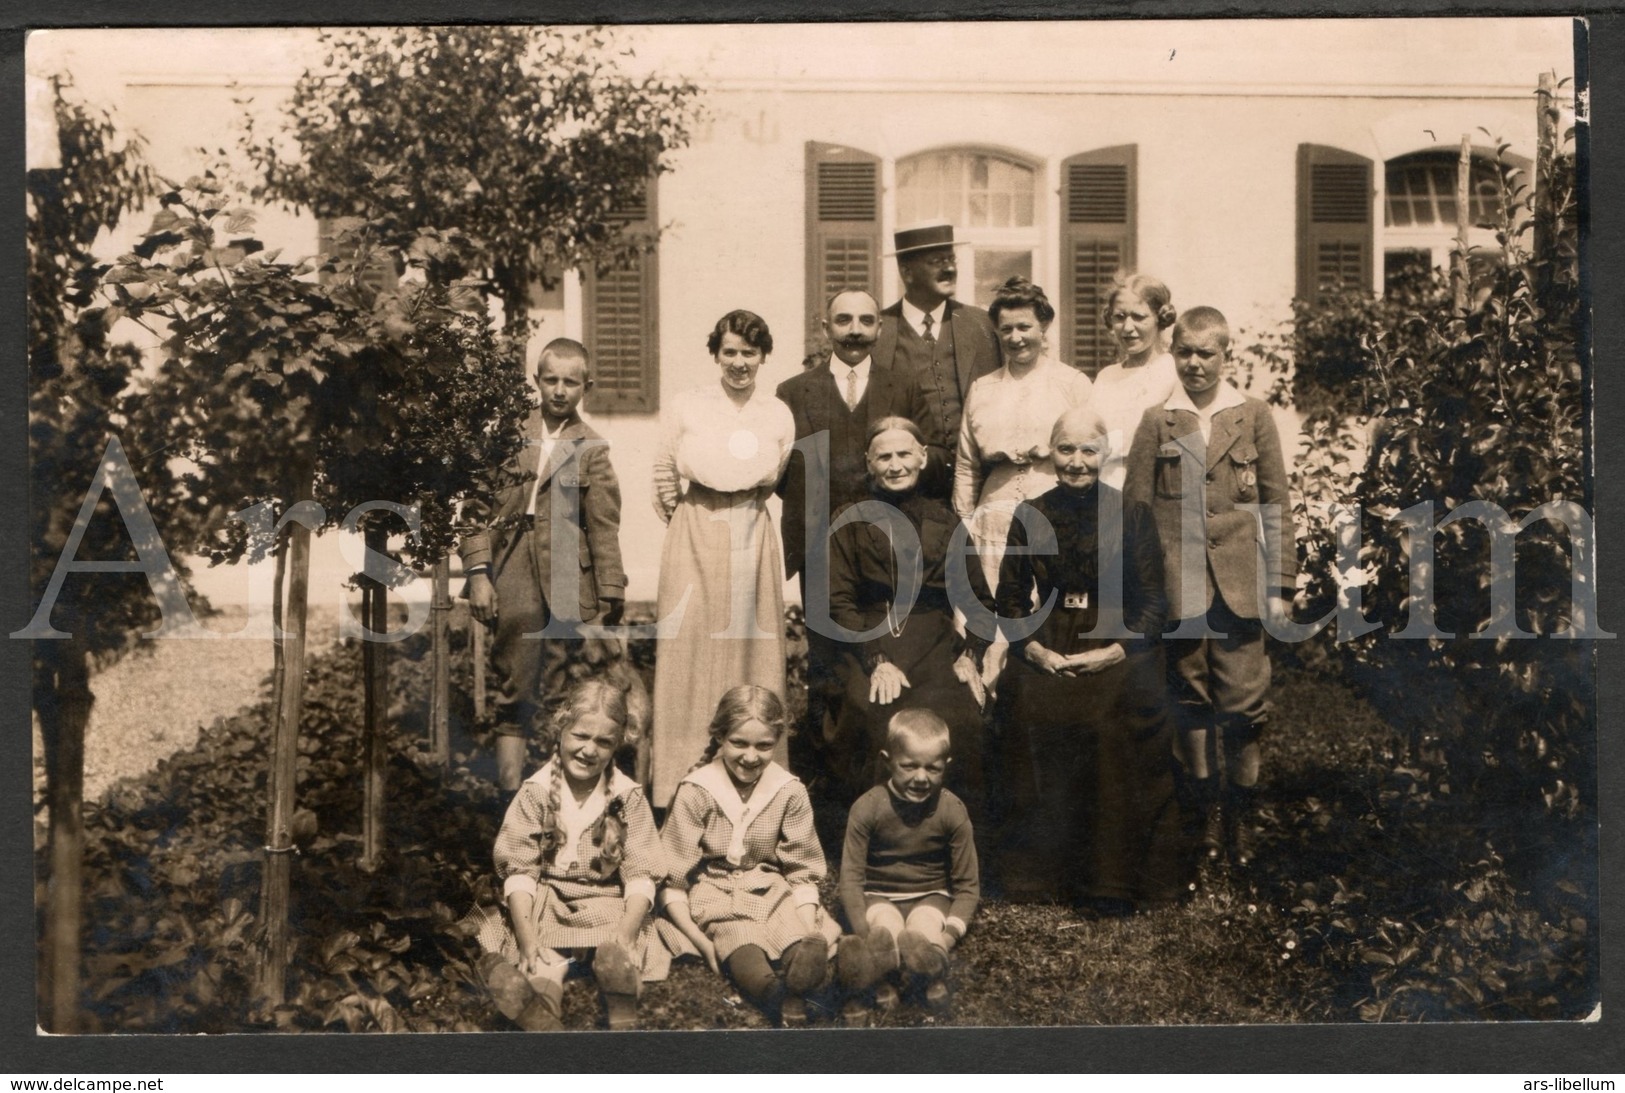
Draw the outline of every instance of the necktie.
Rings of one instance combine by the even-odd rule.
[[[933,320],[930,313],[923,314],[923,329],[922,336],[926,344],[934,350],[936,343],[936,339],[933,332]]]
[[[845,402],[849,411],[855,410],[858,401],[856,368],[849,368],[846,376],[845,395]]]

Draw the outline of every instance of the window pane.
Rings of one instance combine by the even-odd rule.
[[[903,224],[938,217],[962,226],[1028,227],[1034,225],[1036,170],[1026,165],[994,154],[965,152],[930,153],[898,161],[897,174],[899,223]]]
[[[1032,250],[998,249],[977,247],[974,252],[975,272],[975,303],[984,308],[990,304],[998,287],[1011,277],[1018,275],[1031,279],[1032,273]]]

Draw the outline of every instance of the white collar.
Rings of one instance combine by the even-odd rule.
[[[553,822],[565,831],[564,846],[559,849],[555,865],[565,869],[573,868],[579,861],[579,843],[583,833],[605,813],[609,799],[622,797],[637,784],[612,764],[608,769],[610,793],[608,799],[602,791],[602,779],[579,805],[568,785],[561,776],[561,792],[557,817],[553,817]],[[556,757],[547,762],[526,781],[536,784],[545,793],[557,761]]]
[[[861,361],[854,365],[848,365],[832,353],[830,359],[830,367],[837,380],[844,381],[848,371],[856,373],[860,382],[866,379],[870,371],[871,357],[867,355]]]
[[[1221,380],[1214,400],[1205,410],[1197,409],[1182,384],[1177,386],[1165,403],[1166,409],[1186,411],[1210,419],[1221,410],[1244,405],[1246,398],[1229,380]]]
[[[924,330],[923,318],[927,313],[905,299],[900,302],[903,316],[917,333],[923,334]],[[939,337],[946,317],[947,300],[946,299],[931,311],[933,335]]]
[[[721,759],[717,759],[687,774],[681,781],[694,783],[707,791],[729,821],[733,829],[727,853],[728,863],[738,866],[743,858],[745,834],[750,823],[764,812],[780,791],[798,780],[775,761],[768,761],[748,801],[741,800],[737,789]]]

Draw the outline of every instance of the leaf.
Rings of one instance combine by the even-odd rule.
[[[1394,958],[1389,954],[1370,948],[1365,948],[1360,951],[1361,959],[1368,963],[1392,966],[1395,962]]]
[[[353,931],[343,930],[332,935],[323,943],[320,951],[324,962],[330,962],[338,954],[354,947],[361,941],[360,936]]]

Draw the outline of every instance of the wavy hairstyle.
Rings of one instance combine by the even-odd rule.
[[[988,308],[988,314],[993,324],[997,327],[1001,311],[1030,308],[1040,324],[1047,327],[1055,318],[1056,312],[1044,291],[1025,277],[1017,275],[1011,277],[1000,286]]]
[[[1114,276],[1111,288],[1105,298],[1101,314],[1101,322],[1110,328],[1110,316],[1120,295],[1126,293],[1143,301],[1154,313],[1159,331],[1167,329],[1176,322],[1178,314],[1171,301],[1171,291],[1163,281],[1147,274],[1136,273],[1132,274],[1120,271]]]
[[[773,340],[766,321],[755,313],[741,308],[727,313],[718,320],[708,338],[707,343],[708,352],[714,357],[720,350],[724,335],[730,333],[737,335],[748,345],[761,351],[764,356],[771,354],[773,347]]]

